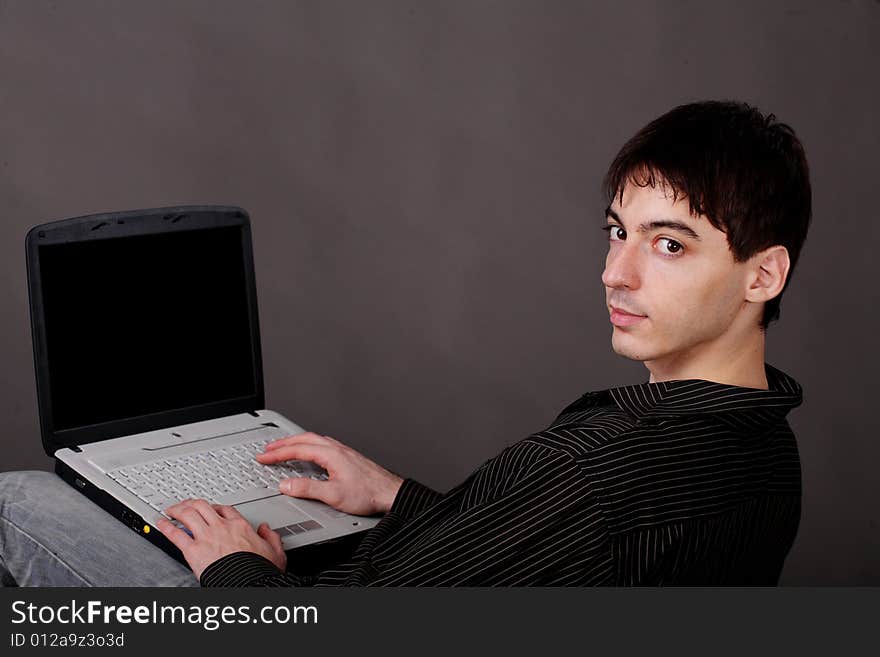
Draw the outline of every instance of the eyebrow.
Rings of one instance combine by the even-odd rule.
[[[659,219],[648,222],[644,222],[639,225],[637,229],[641,234],[661,228],[667,228],[681,233],[697,241],[701,241],[701,237],[688,225],[680,221],[664,219]],[[606,219],[610,217],[625,227],[619,215],[609,206],[605,209]]]

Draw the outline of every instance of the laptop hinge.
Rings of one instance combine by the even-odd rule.
[[[255,411],[249,411],[249,414],[253,416],[254,417],[259,417],[259,414]]]
[[[81,453],[83,451],[82,450],[79,446],[75,445],[71,446],[68,448],[77,453]]]

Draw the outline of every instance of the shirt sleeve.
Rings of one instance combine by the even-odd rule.
[[[582,579],[586,571],[594,574],[610,567],[607,526],[591,481],[567,453],[523,440],[489,461],[465,481],[444,496],[412,482],[406,482],[392,508],[379,524],[366,534],[351,562],[321,573],[313,583],[318,585],[431,586],[536,585]],[[251,553],[235,553],[215,562],[202,573],[201,582],[204,586],[300,586],[306,582],[280,570],[263,558]]]
[[[389,512],[408,520],[444,498],[442,494],[427,487],[412,479],[405,479],[397,494]]]
[[[449,493],[439,502],[403,525],[386,542],[378,541],[369,563],[372,569],[361,583],[380,586],[488,586],[537,585],[562,582],[570,574],[573,581],[583,578],[589,570],[594,579],[611,564],[607,525],[592,481],[567,453],[524,440],[490,460],[465,482]],[[325,576],[319,583],[331,583]]]
[[[199,580],[202,587],[253,587],[303,586],[309,584],[304,579],[289,573],[284,573],[270,561],[264,557],[252,552],[237,552],[225,556],[209,565],[202,573]]]

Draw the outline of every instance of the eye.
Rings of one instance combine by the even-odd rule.
[[[609,224],[610,225],[603,226],[602,230],[607,232],[609,235],[609,241],[623,241],[626,237],[626,231],[621,226]]]
[[[683,252],[684,248],[681,244],[675,241],[668,238],[659,238],[658,242],[659,241],[667,243],[665,249],[661,252],[667,255],[673,256],[678,255]]]

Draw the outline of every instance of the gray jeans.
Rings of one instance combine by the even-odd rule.
[[[73,489],[55,474],[41,471],[0,472],[0,579],[5,586],[199,586],[192,572]]]

